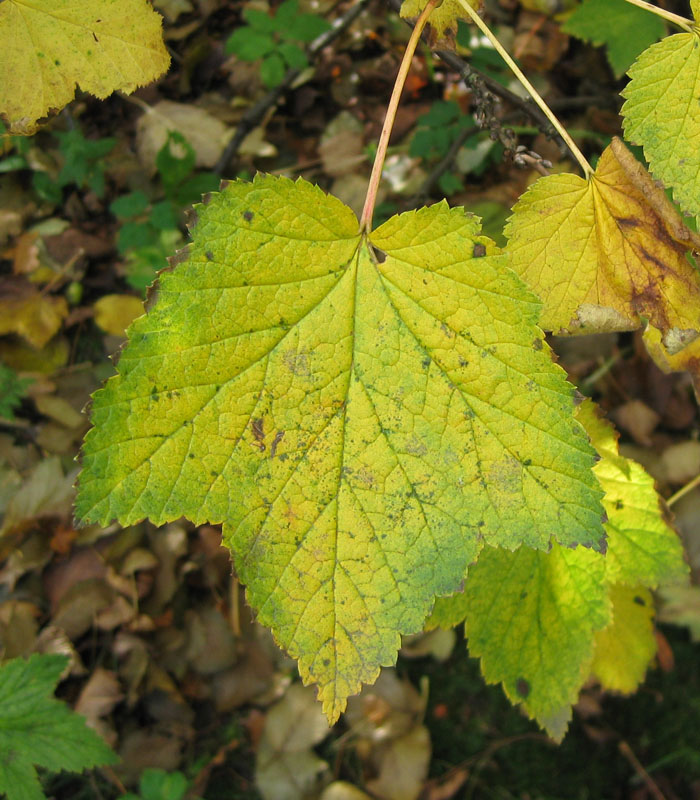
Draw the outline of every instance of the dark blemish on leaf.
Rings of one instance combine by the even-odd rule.
[[[254,217],[254,213],[250,210],[246,210],[242,215],[244,219],[247,223],[252,221]]]
[[[212,261],[214,260],[214,254],[210,251],[206,251],[205,255],[207,259],[207,260]]]
[[[211,476],[218,479],[219,475],[216,471],[212,470],[210,472],[210,476]]]
[[[430,366],[431,361],[430,357],[427,357],[422,360],[422,367],[426,369]]]
[[[385,252],[375,247],[373,249],[376,259],[378,263],[383,263],[386,261],[387,255]]]
[[[186,211],[185,216],[186,227],[190,232],[196,226],[199,220],[198,213],[194,208],[191,208]]]
[[[523,590],[520,595],[520,600],[524,600],[527,598],[528,594],[527,590]]]
[[[481,244],[482,243],[478,243],[474,245],[472,255],[475,258],[477,258],[485,256],[487,251],[485,245]]]
[[[222,179],[219,186],[220,191],[224,190],[228,187],[231,182],[230,180],[224,179]]]
[[[55,59],[54,63],[56,66],[60,66],[60,60],[56,59]]]
[[[95,33],[93,31],[93,34],[92,34],[95,41],[99,43],[99,40]]]
[[[624,504],[622,500],[618,499],[615,504],[615,508],[618,510],[621,510],[624,506]]]
[[[543,342],[540,338],[536,338],[533,343],[533,348],[538,351],[541,351],[543,348]]]
[[[646,604],[643,598],[639,596],[635,596],[634,599],[634,603],[635,603],[644,607],[646,606]]]
[[[602,553],[600,554],[604,556],[607,552],[608,546],[607,538],[605,536],[600,542],[598,552]]]
[[[284,431],[278,431],[273,440],[270,450],[270,458],[274,458],[276,453],[277,448],[283,437],[284,437],[285,433]]]
[[[323,665],[327,667],[331,664],[330,659],[326,658],[323,661]]]
[[[516,682],[515,689],[516,687],[516,692],[520,697],[525,698],[529,696],[531,688],[529,682],[523,678],[519,678]]]
[[[189,460],[190,459],[194,459],[195,458],[195,454],[190,452],[188,455]]]
[[[206,192],[202,197],[202,202],[205,206],[206,205],[210,203],[214,196],[214,192]]]
[[[531,466],[532,462],[532,460],[528,458],[522,462],[523,464],[523,466],[527,467]]]
[[[574,390],[573,395],[573,400],[574,406],[578,406],[586,399],[584,395],[578,390]]]
[[[639,227],[639,221],[633,218],[618,217],[615,218],[617,223],[621,228],[625,228],[630,229]]]
[[[258,449],[262,452],[266,449],[264,442],[264,433],[263,426],[265,421],[261,418],[256,418],[251,421],[252,432],[257,444]]]

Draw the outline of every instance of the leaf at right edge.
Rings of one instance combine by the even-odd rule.
[[[306,182],[259,176],[251,183],[235,182],[200,208],[192,245],[176,267],[161,277],[158,301],[131,329],[115,375],[93,398],[92,430],[86,438],[77,501],[77,513],[85,520],[120,519],[124,525],[149,516],[157,525],[184,515],[194,522],[223,522],[225,538],[258,618],[298,662],[303,681],[319,683],[319,696],[332,721],[341,713],[348,696],[375,679],[381,666],[394,663],[402,634],[420,631],[436,595],[453,593],[484,542],[546,548],[554,536],[566,544],[602,545],[600,491],[592,472],[593,452],[581,426],[572,418],[573,390],[552,360],[536,322],[539,305],[480,231],[477,219],[444,204],[395,217],[371,235],[378,259],[360,239],[358,222],[349,209]]]
[[[643,147],[653,175],[672,188],[674,198],[683,211],[696,215],[700,214],[700,149],[696,146],[700,132],[700,35],[697,28],[692,33],[684,32],[674,34],[653,45],[643,52],[629,70],[630,81],[620,94],[626,100],[621,110],[625,135],[628,140]],[[696,23],[700,17],[698,3],[694,0],[691,4]]]
[[[632,330],[642,326],[644,317],[659,331],[665,352],[677,353],[700,336],[700,279],[686,256],[689,249],[700,248],[700,237],[688,229],[667,198],[617,138],[603,153],[595,173],[589,181],[565,173],[541,178],[520,198],[506,227],[511,266],[543,300],[542,327],[557,333],[592,333],[615,330]]]

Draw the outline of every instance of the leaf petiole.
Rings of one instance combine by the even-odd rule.
[[[587,179],[593,174],[593,170],[583,154],[560,122],[505,49],[497,38],[478,14],[465,0],[457,0],[464,9],[470,18],[489,40],[500,55],[546,116],[568,147],[572,154],[578,162]]]
[[[370,233],[373,215],[384,162],[400,99],[409,70],[421,35],[431,13],[438,4],[439,0],[429,0],[418,18],[408,43],[401,62],[387,110],[380,137],[367,191],[365,202],[360,221],[360,230],[365,233]]]
[[[683,29],[692,34],[694,25],[692,21],[643,0],[626,0],[626,2],[648,11]]]

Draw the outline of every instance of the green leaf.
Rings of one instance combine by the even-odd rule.
[[[273,20],[268,14],[254,8],[246,7],[242,13],[243,19],[255,30],[260,32],[269,34],[275,32],[275,25]]]
[[[697,99],[700,94],[700,35],[696,27],[692,33],[680,33],[667,37],[645,50],[629,70],[630,81],[621,94],[626,101],[622,108],[625,135],[632,143],[642,145],[653,175],[672,188],[674,199],[683,210],[694,215],[700,214],[700,150],[695,144],[700,131],[700,104]],[[700,11],[696,2],[691,5],[697,22]]]
[[[271,35],[247,27],[243,27],[235,30],[227,40],[225,47],[226,53],[234,54],[244,61],[254,61],[263,57],[275,49],[275,42]]]
[[[177,228],[178,222],[176,214],[176,210],[171,202],[166,200],[156,204],[151,208],[150,222],[157,230],[167,230]]]
[[[33,765],[38,765],[53,771],[66,770],[75,771],[101,764],[113,764],[119,759],[97,734],[86,726],[84,718],[73,712],[63,703],[52,697],[53,691],[67,662],[64,656],[34,654],[28,660],[14,659],[0,666],[0,792],[4,792],[9,800],[37,800],[44,797]]]
[[[119,252],[123,254],[132,249],[144,247],[152,244],[157,233],[153,226],[148,222],[134,222],[130,221],[123,224],[119,230],[117,241],[117,245]]]
[[[548,554],[522,547],[514,553],[498,549],[484,548],[476,565],[470,568],[465,588],[466,621],[465,626],[470,654],[481,659],[483,676],[490,683],[501,682],[506,694],[513,703],[521,703],[528,716],[533,717],[557,740],[563,737],[571,715],[571,706],[588,674],[593,655],[593,635],[610,621],[608,589],[604,582],[605,560],[601,555],[585,548],[568,549],[555,545]]]
[[[620,77],[629,67],[638,55],[649,46],[665,35],[667,26],[660,17],[622,0],[586,0],[578,6],[562,27],[565,32],[597,46],[605,45],[608,59],[616,77]]]
[[[289,67],[296,69],[303,69],[308,66],[308,60],[304,51],[298,45],[287,43],[281,43],[278,48],[278,52],[283,58]]]
[[[274,52],[263,60],[260,69],[260,75],[262,80],[266,87],[273,88],[277,86],[283,81],[286,71],[286,66],[284,61],[278,53]]]
[[[195,167],[196,156],[193,148],[184,136],[177,131],[170,130],[166,141],[156,155],[156,166],[163,182],[166,194],[174,192],[176,187],[191,175]]]
[[[314,14],[298,14],[290,20],[290,24],[280,32],[283,37],[289,40],[309,43],[331,28],[331,25],[323,18]]]
[[[142,773],[139,785],[141,800],[181,800],[188,788],[187,778],[180,772],[169,773],[164,770],[149,768]]]
[[[126,219],[140,215],[146,210],[149,204],[148,197],[141,191],[134,191],[119,197],[110,204],[110,210],[118,219]]]
[[[0,362],[0,419],[15,420],[14,412],[21,402],[22,398],[26,396],[26,388],[33,383],[33,380],[28,378],[19,378],[14,370]]]
[[[364,240],[352,210],[305,182],[259,176],[252,183],[234,182],[199,210],[193,243],[172,272],[163,273],[153,310],[133,324],[115,376],[93,397],[92,429],[86,438],[76,511],[83,520],[134,522],[148,516],[157,525],[184,515],[195,523],[224,523],[224,535],[257,616],[298,661],[303,680],[317,682],[329,718],[336,719],[348,695],[376,677],[380,665],[393,663],[401,634],[420,630],[436,595],[453,593],[484,543],[548,548],[553,537],[565,544],[599,545],[602,533],[598,486],[591,472],[594,456],[581,426],[572,418],[573,390],[552,360],[536,322],[539,304],[510,270],[472,216],[443,204],[392,218]]]

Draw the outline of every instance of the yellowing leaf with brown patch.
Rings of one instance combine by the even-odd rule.
[[[687,257],[688,250],[700,249],[700,238],[688,229],[660,188],[618,138],[601,155],[596,171],[588,181],[571,174],[552,175],[538,180],[518,202],[506,229],[512,268],[543,298],[542,327],[560,333],[588,333],[639,328],[645,318],[660,331],[666,351],[677,352],[700,335],[700,284],[696,270]]]
[[[0,110],[12,133],[31,134],[37,129],[37,120],[63,107],[73,99],[77,87],[102,99],[117,90],[129,93],[161,76],[168,68],[170,59],[162,39],[162,20],[145,0],[4,0],[0,5]]]

